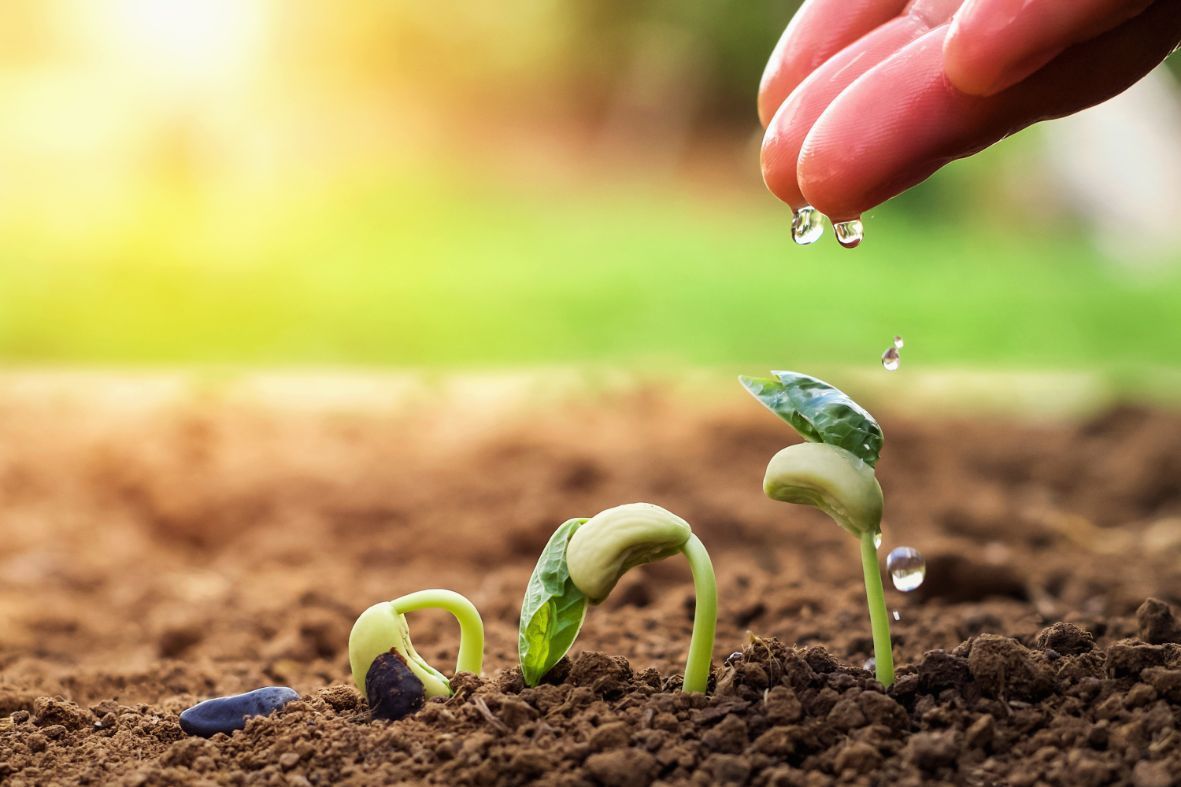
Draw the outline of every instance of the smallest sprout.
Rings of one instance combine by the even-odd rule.
[[[354,683],[362,694],[366,694],[366,678],[375,660],[383,654],[393,651],[400,655],[409,669],[422,684],[426,697],[448,697],[453,693],[446,677],[427,663],[415,650],[411,642],[405,613],[426,608],[439,608],[450,612],[460,624],[460,642],[456,671],[479,674],[482,669],[484,638],[483,624],[477,609],[467,598],[450,590],[430,589],[406,595],[388,602],[381,602],[370,607],[359,616],[352,629],[349,639],[349,656]]]

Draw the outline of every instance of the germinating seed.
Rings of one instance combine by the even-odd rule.
[[[365,681],[367,699],[373,717],[391,720],[398,720],[423,707],[425,700],[424,685],[412,672],[401,655],[395,649],[380,655],[374,660],[367,673]]]
[[[923,556],[916,549],[906,546],[896,548],[890,552],[887,558],[887,569],[891,576],[894,585],[899,591],[910,592],[921,586],[925,578],[926,565]]]

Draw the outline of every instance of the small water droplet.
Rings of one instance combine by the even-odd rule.
[[[863,241],[864,233],[862,222],[856,218],[848,221],[834,223],[834,232],[840,245],[846,248],[855,248]]]
[[[876,672],[876,658],[871,657],[866,660],[863,666],[864,670],[871,672]]]
[[[824,233],[823,215],[811,207],[806,206],[793,213],[791,228],[793,241],[798,245],[810,245],[816,242]]]
[[[926,565],[923,556],[914,548],[904,546],[896,548],[889,553],[886,564],[894,585],[899,591],[910,592],[921,586],[925,578]]]
[[[905,343],[903,339],[900,335],[896,335],[893,340],[893,344],[895,348],[899,350],[903,348]]]
[[[896,371],[900,365],[900,354],[895,346],[890,346],[882,355],[881,359],[882,365],[887,371]]]
[[[892,612],[892,616],[895,621],[899,621],[901,620],[901,616],[899,611],[897,610],[893,610]]]
[[[874,543],[875,549],[880,548],[882,543],[882,535],[880,531],[874,534]]]

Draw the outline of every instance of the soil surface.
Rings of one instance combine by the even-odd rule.
[[[484,407],[485,392],[474,382],[454,409],[423,402],[358,406],[225,395],[216,386],[175,396],[107,396],[0,389],[0,782],[7,784],[544,784],[573,785],[720,784],[1175,784],[1181,771],[1181,625],[1170,606],[1181,602],[1181,414],[1121,406],[1072,423],[1023,423],[999,417],[917,420],[874,407],[888,435],[878,471],[886,496],[883,550],[914,545],[928,557],[927,581],[910,595],[889,589],[899,681],[885,691],[863,667],[872,653],[856,542],[816,511],[769,501],[760,492],[765,463],[795,435],[736,388],[729,399],[702,402],[639,389],[514,407]],[[518,607],[533,563],[553,529],[564,520],[637,499],[657,503],[687,518],[712,553],[720,583],[720,612],[712,693],[693,697],[677,692],[694,602],[685,561],[670,560],[630,572],[603,606],[592,608],[573,653],[538,688],[524,689],[515,666]],[[486,675],[455,677],[456,694],[397,722],[373,721],[349,680],[346,639],[355,615],[377,601],[432,586],[453,588],[474,600],[487,624]],[[199,700],[265,685],[291,685],[303,698],[239,732],[206,740],[182,734],[177,714]],[[418,652],[446,672],[453,666],[458,630],[444,613],[418,612],[409,619]]]

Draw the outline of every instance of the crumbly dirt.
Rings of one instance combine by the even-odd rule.
[[[143,402],[0,392],[0,782],[7,784],[554,784],[565,785],[728,784],[1176,784],[1181,767],[1181,413],[1121,406],[1072,423],[1022,423],[998,417],[921,422],[877,408],[888,435],[878,473],[886,493],[885,550],[907,543],[927,555],[929,579],[915,594],[889,592],[900,678],[887,692],[862,667],[872,654],[856,543],[817,512],[767,501],[760,492],[765,463],[793,434],[739,391],[726,400],[697,401],[639,389],[481,412],[481,388],[474,383],[457,411],[424,402],[391,406],[279,405],[205,390]],[[690,629],[693,591],[682,560],[632,571],[589,617],[572,655],[539,688],[525,689],[514,667],[518,608],[533,561],[555,526],[636,499],[658,503],[687,518],[714,556],[721,598],[713,691],[706,697],[676,691]],[[486,674],[455,678],[456,694],[398,722],[374,721],[348,680],[346,641],[352,621],[368,604],[428,586],[451,587],[475,601],[487,625]],[[197,739],[181,733],[177,713],[199,700],[269,684],[292,685],[303,699],[231,736]],[[458,632],[446,615],[420,611],[410,621],[417,650],[442,669],[452,665]]]

